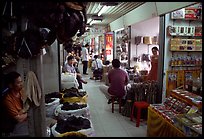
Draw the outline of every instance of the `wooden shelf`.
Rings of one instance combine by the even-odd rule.
[[[197,106],[195,107],[202,108],[202,102],[197,104],[198,103],[194,103],[190,98],[187,98],[180,94],[173,91],[171,91],[170,95],[173,97],[177,98],[177,99],[182,101],[190,105]],[[198,95],[193,94],[193,95],[198,96]]]
[[[169,51],[176,52],[202,52],[202,50],[197,51],[193,50],[171,50]]]
[[[170,35],[168,36],[177,37],[202,37],[202,34],[201,36],[197,36],[185,35]]]
[[[203,65],[169,65],[172,67],[201,67]]]
[[[178,20],[191,21],[197,21],[202,22],[202,19],[196,19],[184,18],[170,18],[173,20]]]

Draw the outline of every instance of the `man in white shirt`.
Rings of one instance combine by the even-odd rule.
[[[101,59],[98,58],[98,55],[94,55],[94,58],[92,62],[92,69],[94,70],[98,69],[102,69],[103,68],[103,64]]]
[[[97,79],[102,79],[103,68],[103,64],[101,59],[98,59],[98,55],[96,55],[95,54],[94,59],[92,62],[93,77],[93,78],[90,79],[96,78]]]
[[[82,58],[83,70],[83,74],[88,75],[87,71],[88,65],[89,55],[87,47],[90,45],[88,44],[87,44],[83,47],[82,48],[82,56],[81,54]]]

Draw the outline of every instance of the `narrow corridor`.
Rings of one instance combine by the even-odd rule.
[[[98,137],[146,137],[146,132],[147,128],[146,123],[142,122],[141,121],[140,127],[136,127],[136,125],[135,120],[130,122],[130,118],[122,115],[118,112],[118,105],[115,106],[115,110],[113,114],[111,111],[111,104],[107,104],[107,100],[104,95],[99,89],[99,86],[104,84],[104,82],[97,81],[89,79],[92,74],[91,73],[89,68],[89,75],[83,75],[83,78],[89,83],[83,85],[84,90],[86,90],[88,94],[88,102],[90,109],[91,116],[91,120],[93,124],[95,132],[95,136]]]

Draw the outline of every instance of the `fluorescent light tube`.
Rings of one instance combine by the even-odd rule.
[[[88,24],[93,20],[91,18],[88,18],[87,22]]]
[[[99,11],[98,16],[102,15],[102,14],[110,8],[110,6],[103,6],[101,10]]]
[[[125,29],[123,28],[121,28],[114,31],[117,32]]]

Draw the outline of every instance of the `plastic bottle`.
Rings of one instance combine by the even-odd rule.
[[[192,92],[192,86],[193,82],[192,75],[189,75],[188,84],[188,91]]]

